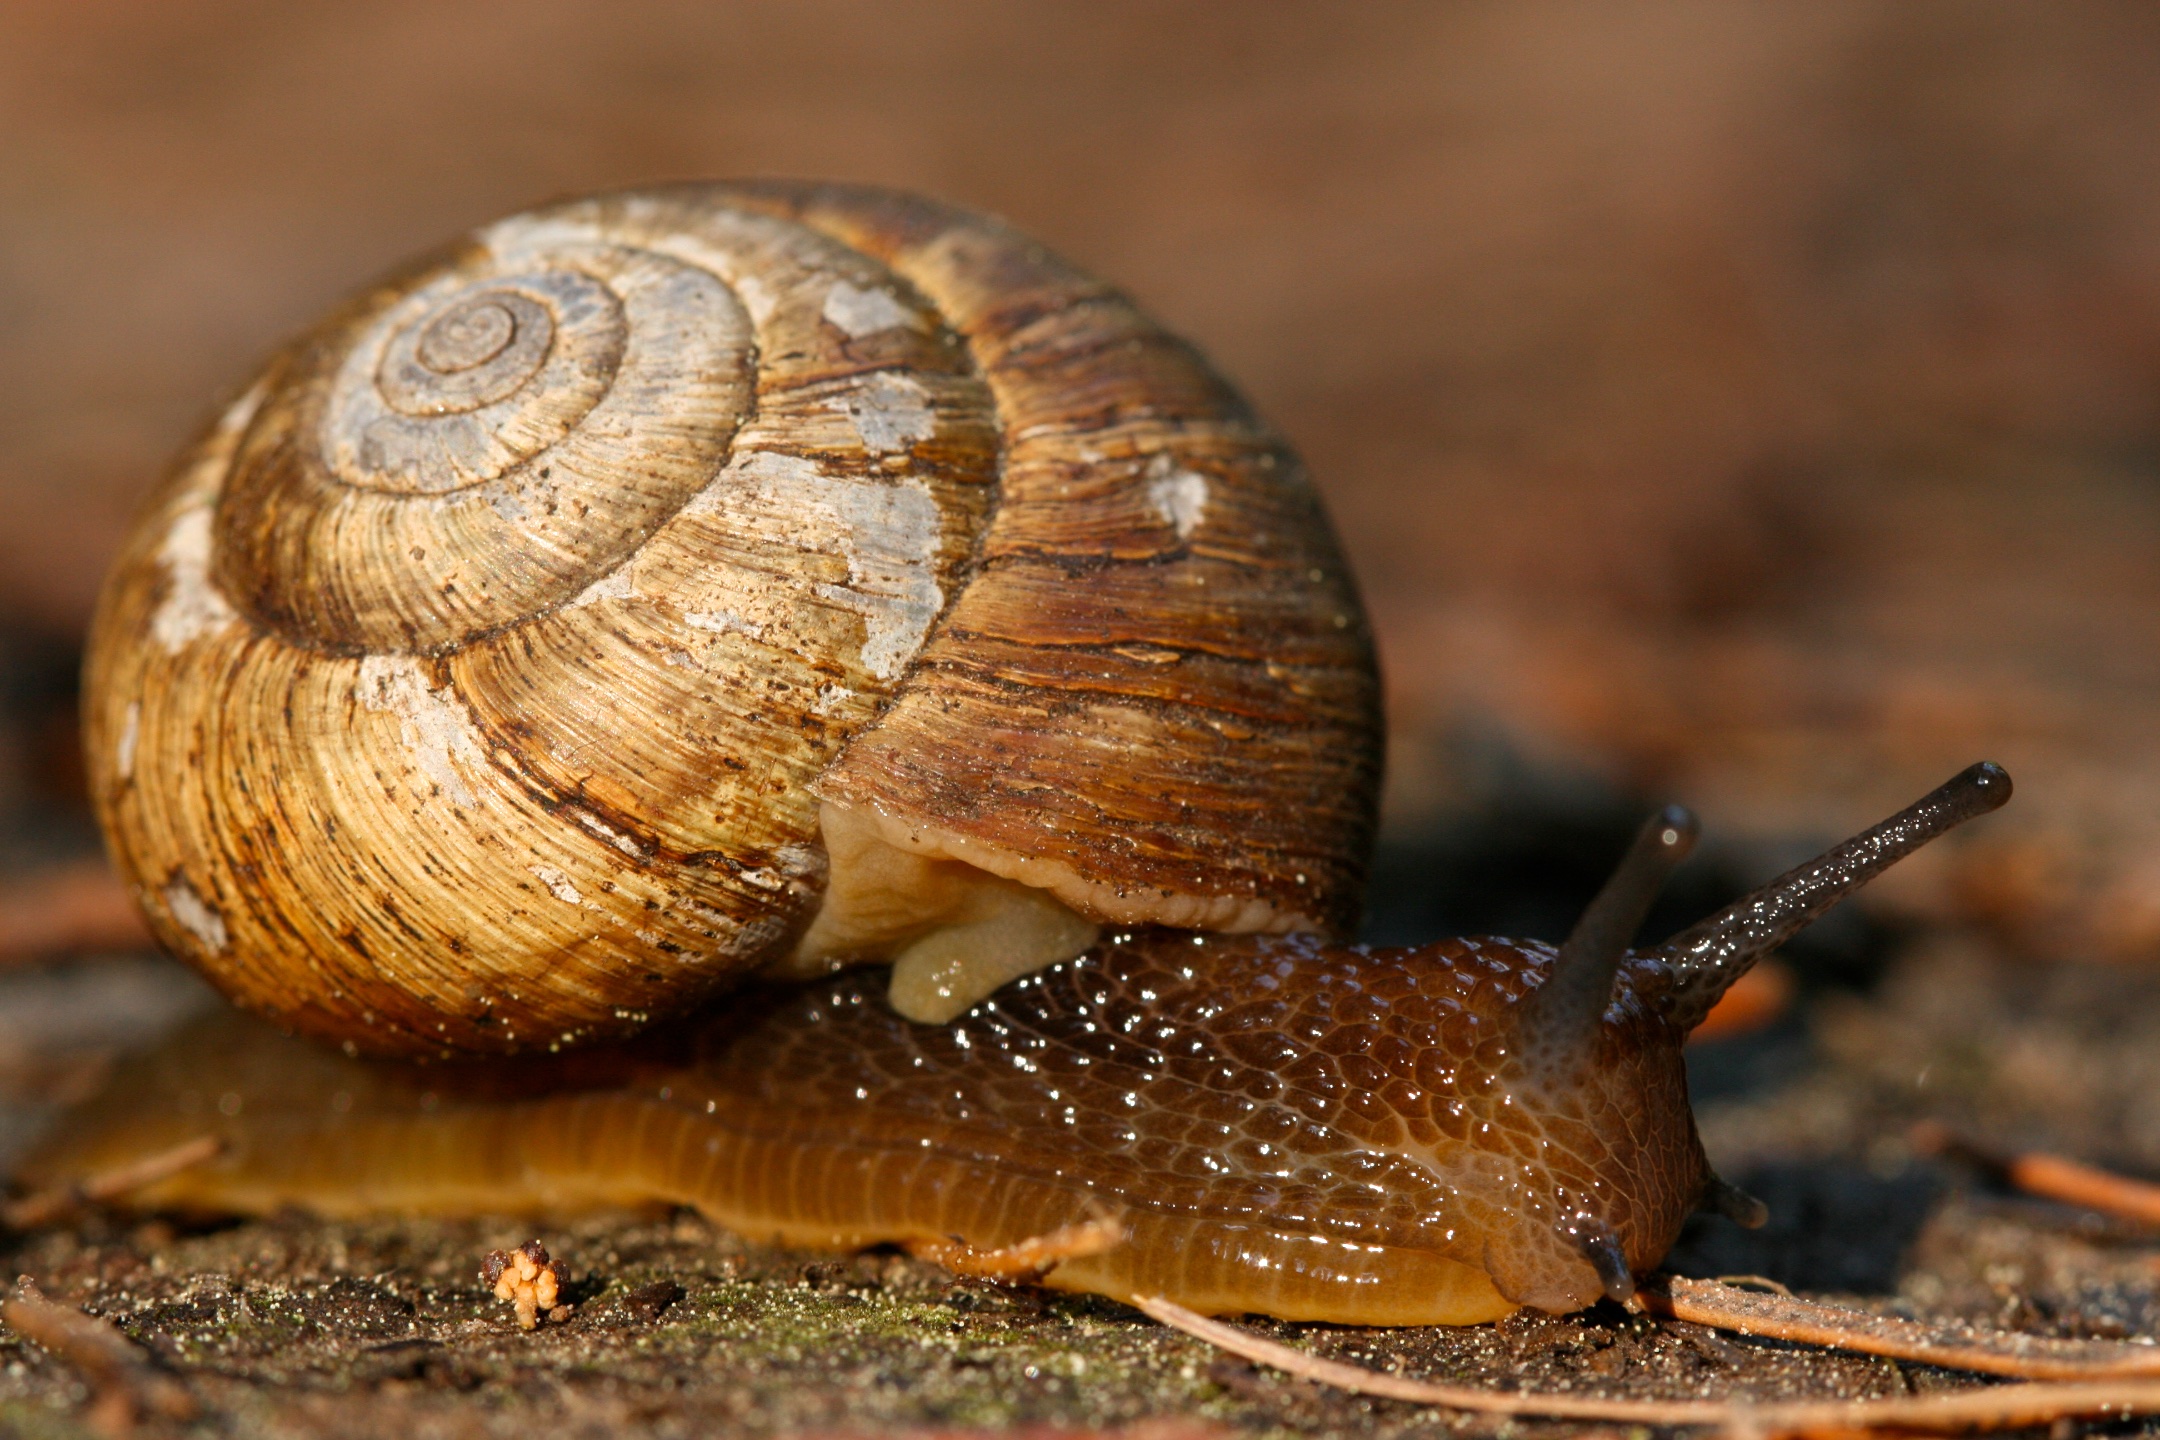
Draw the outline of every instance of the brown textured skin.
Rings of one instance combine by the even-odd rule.
[[[1196,1309],[1363,1323],[1472,1323],[1527,1304],[1562,1313],[1597,1299],[1601,1281],[1559,1227],[1583,1216],[1608,1225],[1638,1273],[1661,1260],[1708,1177],[1686,1099],[1680,1033],[1636,998],[1656,962],[1630,961],[1595,1045],[1553,1083],[1510,1078],[1508,1029],[1520,995],[1543,976],[1550,950],[1485,939],[1374,953],[1297,938],[1211,938],[1148,930],[1014,984],[948,1027],[909,1025],[859,976],[735,1000],[715,1019],[560,1060],[416,1068],[348,1060],[222,1015],[132,1066],[24,1168],[31,1184],[59,1183],[213,1132],[231,1141],[224,1157],[131,1197],[143,1208],[532,1211],[645,1202],[687,1203],[743,1233],[831,1247],[957,1238],[980,1249],[1010,1245],[1108,1212],[1128,1227],[1124,1245],[1053,1269],[1046,1283],[1120,1297],[1158,1293]]]
[[[686,186],[570,201],[503,221],[367,290],[277,357],[154,496],[109,579],[89,641],[84,728],[91,789],[111,848],[160,942],[281,1027],[384,1054],[489,1054],[605,1039],[669,1018],[786,952],[814,912],[824,879],[819,800],[854,804],[1016,865],[1093,919],[1229,929],[1341,928],[1359,905],[1379,774],[1378,680],[1354,587],[1296,459],[1199,357],[1110,291],[995,221],[888,191],[770,184]],[[508,392],[514,423],[464,436],[458,460],[400,465],[409,448],[494,411],[362,414],[329,398],[339,376],[392,374],[395,348],[477,293],[541,275],[617,297],[562,309],[533,389]],[[832,316],[843,283],[900,318],[856,332]],[[914,648],[877,637],[908,617]]]

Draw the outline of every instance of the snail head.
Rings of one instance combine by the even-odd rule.
[[[1489,1191],[1506,1222],[1489,1230],[1485,1267],[1508,1298],[1550,1309],[1570,1309],[1604,1295],[1623,1300],[1634,1290],[1633,1274],[1663,1255],[1690,1209],[1707,1208],[1759,1225],[1762,1207],[1712,1174],[1696,1140],[1680,1047],[1725,992],[1755,963],[1896,861],[1958,825],[2007,802],[2013,785],[2002,767],[1984,762],[1970,767],[1898,814],[1778,877],[1659,945],[1636,951],[1628,947],[1666,878],[1693,847],[1698,827],[1690,812],[1672,805],[1649,817],[1617,869],[1557,950],[1525,947],[1532,972],[1500,1026],[1505,1041],[1488,1107]]]

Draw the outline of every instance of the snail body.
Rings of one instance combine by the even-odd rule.
[[[1120,1243],[1055,1262],[1043,1283],[1118,1297],[1164,1296],[1192,1309],[1366,1324],[1475,1323],[1529,1305],[1560,1313],[1631,1292],[1699,1205],[1746,1217],[1752,1205],[1710,1173],[1688,1108],[1682,1042],[1746,967],[1904,853],[2009,797],[2008,776],[1981,764],[1911,807],[1652,950],[1625,950],[1662,877],[1692,843],[1693,821],[1677,809],[1658,814],[1565,944],[1457,939],[1404,950],[1367,950],[1300,936],[1210,936],[1156,929],[1129,932],[1017,981],[944,1026],[907,1021],[858,973],[733,1000],[719,1013],[617,1045],[555,1057],[423,1067],[353,1060],[223,1014],[133,1064],[25,1167],[32,1183],[58,1184],[127,1165],[212,1132],[227,1142],[220,1157],[131,1195],[134,1206],[265,1213],[291,1203],[329,1213],[554,1211],[655,1202],[690,1205],[743,1234],[842,1250],[880,1243],[1001,1250],[1105,1216],[1116,1221]]]
[[[1377,677],[1357,593],[1296,457],[1199,358],[1117,295],[996,222],[888,191],[779,184],[686,186],[576,200],[502,220],[364,292],[280,353],[185,458],[136,526],[108,582],[91,635],[84,695],[90,784],[111,851],[162,944],[277,1026],[364,1053],[440,1057],[558,1048],[632,1034],[761,971],[807,977],[862,960],[893,961],[894,1000],[918,1019],[947,1018],[1025,969],[1082,952],[1105,925],[1338,934],[1355,920],[1371,834],[1380,756]]]
[[[1105,1219],[1119,1243],[1049,1255],[1045,1283],[1211,1309],[1366,1322],[1467,1321],[1627,1294],[1700,1201],[1739,1206],[1707,1170],[1687,1104],[1681,1042],[1745,966],[1899,855],[2009,794],[1989,765],[1652,952],[1626,950],[1658,883],[1693,841],[1690,816],[1659,814],[1564,945],[1468,939],[1391,952],[1347,947],[1373,828],[1380,734],[1377,673],[1353,585],[1296,459],[1198,358],[1116,295],[995,222],[885,191],[777,184],[685,187],[576,200],[505,220],[367,291],[286,349],[190,452],[137,526],[100,601],[84,684],[89,783],[113,854],[159,939],[268,1024],[220,1015],[131,1066],[22,1169],[32,1183],[70,1184],[216,1133],[219,1157],[132,1194],[129,1203],[226,1211],[541,1210],[639,1202],[686,1203],[743,1232],[810,1245],[1011,1248]],[[840,968],[889,960],[889,985]]]

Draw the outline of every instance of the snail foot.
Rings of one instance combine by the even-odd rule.
[[[1017,1282],[1036,1280],[1060,1262],[1103,1254],[1124,1242],[1126,1229],[1113,1217],[1102,1215],[1003,1247],[978,1248],[956,1238],[909,1241],[905,1248],[916,1257],[934,1262],[962,1277]]]

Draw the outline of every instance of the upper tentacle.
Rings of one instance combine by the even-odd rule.
[[[1998,765],[1981,761],[1897,814],[1783,875],[1648,952],[1669,967],[1671,979],[1660,1003],[1669,1021],[1685,1030],[1698,1025],[1720,996],[1758,960],[1892,864],[1965,821],[2000,807],[2012,795],[2011,777]]]

